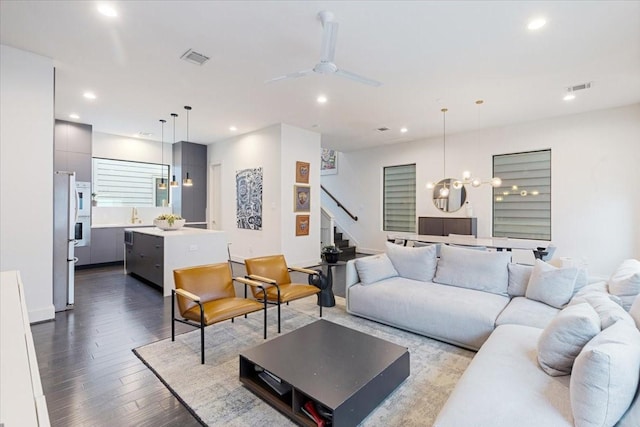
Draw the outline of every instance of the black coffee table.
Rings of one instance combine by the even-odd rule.
[[[316,426],[302,411],[301,407],[308,401],[318,403],[331,413],[334,427],[357,425],[409,376],[409,352],[406,348],[325,320],[320,320],[240,353],[240,380],[244,386],[300,425]]]

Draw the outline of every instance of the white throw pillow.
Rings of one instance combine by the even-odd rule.
[[[506,296],[508,287],[508,266],[511,256],[510,252],[490,252],[443,245],[433,281],[437,283],[478,290]]]
[[[539,338],[537,346],[538,352],[538,361],[542,369],[550,376],[570,375],[575,359],[587,343],[601,331],[600,320],[597,312],[587,303],[570,306],[562,310],[545,328]]]
[[[573,294],[574,286],[578,271],[576,267],[566,268],[557,268],[540,260],[536,260],[526,291],[526,297],[560,309],[569,302]]]
[[[415,280],[427,282],[431,282],[435,274],[437,262],[436,249],[435,245],[420,247],[406,247],[386,242],[386,252],[399,276]]]
[[[575,427],[612,426],[618,422],[630,406],[635,396],[639,381],[640,363],[640,332],[629,322],[619,321],[599,334],[587,344],[575,360],[570,382],[570,398]]]
[[[630,315],[623,309],[621,305],[614,301],[617,297],[605,293],[597,292],[593,292],[572,298],[568,306],[570,306],[578,304],[587,303],[598,313],[601,323],[601,328],[606,329],[620,320],[627,321],[633,323]]]
[[[355,264],[358,275],[362,284],[365,285],[377,282],[389,278],[398,276],[398,274],[386,253],[382,253],[377,255],[355,259]]]
[[[635,299],[629,311],[630,316],[632,317],[635,323],[637,328],[640,329],[640,295],[635,298]]]
[[[574,286],[574,296],[583,288],[588,285],[588,271],[585,262],[580,262],[572,258],[560,257],[562,258],[554,258],[546,262],[558,268],[563,268],[574,267],[578,268],[578,272]]]
[[[625,309],[629,310],[633,301],[638,294],[640,294],[640,261],[633,259],[629,259],[622,262],[622,263],[611,276],[608,282],[610,293],[618,296],[622,299]]]
[[[508,263],[508,270],[509,277],[508,282],[508,294],[512,297],[524,297],[526,293],[526,289],[534,266],[512,263]]]

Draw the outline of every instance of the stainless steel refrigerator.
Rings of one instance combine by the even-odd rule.
[[[57,171],[54,175],[54,199],[53,268],[53,301],[56,312],[72,309],[74,304],[74,271],[76,259],[74,253],[76,242],[76,224],[78,220],[78,196],[76,190],[75,172]]]

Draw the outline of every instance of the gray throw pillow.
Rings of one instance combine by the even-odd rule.
[[[355,260],[355,266],[362,284],[365,285],[377,282],[389,278],[398,276],[398,272],[396,271],[386,253],[376,255],[367,257],[359,258]]]
[[[508,282],[508,294],[512,297],[524,297],[526,293],[526,289],[534,266],[512,263],[508,263],[508,270],[509,277]]]
[[[570,374],[576,357],[587,343],[601,331],[600,318],[594,309],[587,303],[582,303],[565,308],[547,325],[540,336],[537,344],[538,354],[538,361],[542,369],[550,376],[560,376]]]
[[[570,382],[570,401],[576,427],[611,426],[615,425],[630,407],[636,393],[639,381],[640,363],[640,332],[629,322],[619,321],[601,332],[587,344],[575,360]]]
[[[574,267],[568,268],[557,268],[540,260],[536,260],[526,291],[526,297],[560,309],[569,302],[573,294],[575,281],[578,273],[578,269]]]
[[[437,262],[436,251],[437,247],[434,245],[422,247],[406,247],[386,242],[386,252],[399,276],[415,280],[427,282],[431,282],[435,274]]]

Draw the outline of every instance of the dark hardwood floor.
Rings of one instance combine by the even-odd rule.
[[[55,321],[36,324],[31,327],[43,386],[52,426],[196,426],[200,425],[186,409],[132,352],[133,348],[168,337],[171,333],[170,297],[163,298],[161,291],[124,274],[122,265],[80,270],[76,272],[76,296],[74,309],[56,314]],[[177,334],[194,329],[185,325],[177,324]]]

